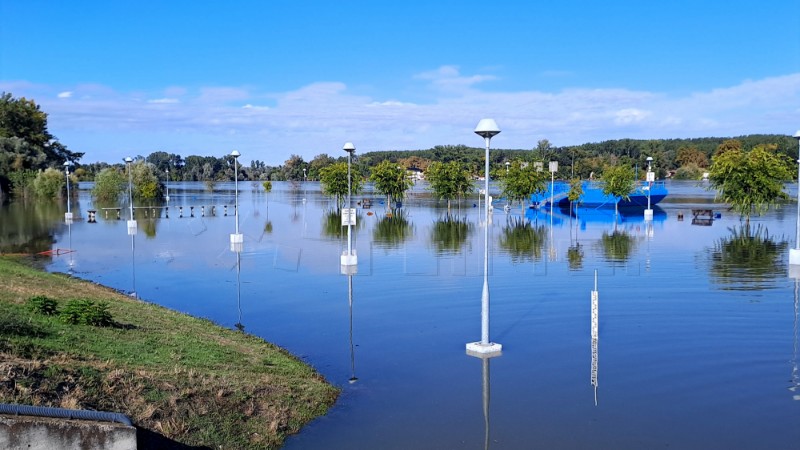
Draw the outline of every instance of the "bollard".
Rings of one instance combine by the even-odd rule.
[[[214,216],[216,215],[216,208],[213,204],[211,207],[211,215]]]
[[[203,206],[205,205],[201,206],[201,217],[205,217],[205,206]]]
[[[88,223],[96,223],[96,210],[89,210],[88,212],[89,216],[88,219]]]
[[[183,217],[183,206],[180,206],[179,209],[179,213],[180,217]]]
[[[224,216],[227,216],[227,205],[224,205]]]
[[[190,216],[193,217],[194,217],[194,206],[190,206]]]
[[[117,219],[120,220],[121,218],[121,209],[117,209],[116,212],[117,210]]]

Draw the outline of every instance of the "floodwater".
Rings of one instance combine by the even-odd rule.
[[[669,196],[656,208],[653,223],[644,223],[641,212],[627,212],[615,224],[612,212],[579,209],[577,220],[565,211],[523,210],[516,204],[506,214],[503,201],[496,201],[489,228],[490,339],[503,345],[503,355],[484,360],[465,354],[465,343],[480,340],[484,231],[477,196],[453,208],[450,220],[421,185],[415,188],[391,221],[380,196],[368,192],[352,200],[372,199],[371,208],[358,207],[352,242],[359,258],[355,276],[340,273],[339,256],[348,243],[331,200],[321,195],[317,183],[276,183],[268,195],[257,183],[239,182],[239,227],[245,238],[242,253],[231,252],[229,241],[236,225],[234,183],[219,183],[212,194],[201,184],[170,183],[169,210],[136,207],[137,235],[127,234],[128,204],[119,213],[93,204],[85,185],[71,208],[78,219],[70,226],[63,225],[64,205],[6,205],[0,218],[4,251],[31,252],[52,251],[48,270],[66,272],[122,290],[152,302],[255,334],[295,353],[343,390],[336,407],[286,442],[287,449],[520,449],[647,448],[714,449],[747,448],[794,449],[800,440],[800,374],[798,366],[798,280],[789,277],[788,250],[795,245],[796,206],[791,203],[752,220],[748,228],[697,183],[668,182]],[[592,339],[591,291],[596,287],[598,292],[597,339]],[[713,210],[712,216],[693,217],[692,210]],[[97,223],[88,223],[88,210],[97,210]]]

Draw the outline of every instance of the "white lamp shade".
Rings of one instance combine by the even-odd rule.
[[[480,136],[486,138],[490,138],[500,133],[500,130],[494,119],[482,119],[475,128],[474,132]]]
[[[234,158],[238,158],[240,155],[240,154],[237,150],[233,150],[230,155],[231,156]]]
[[[348,142],[344,144],[343,149],[345,151],[349,153],[351,153],[355,151],[355,147],[353,143],[352,142]]]

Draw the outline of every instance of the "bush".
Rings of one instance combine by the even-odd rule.
[[[113,325],[112,315],[108,310],[108,304],[104,302],[94,303],[96,302],[82,298],[77,300],[70,300],[59,315],[61,321],[70,324],[80,324],[96,326],[109,326]]]
[[[28,299],[27,303],[29,310],[36,313],[46,315],[55,315],[58,313],[57,308],[57,301],[48,297],[44,296],[35,296]]]
[[[53,168],[47,168],[45,171],[39,172],[33,182],[33,190],[36,195],[43,198],[56,198],[62,196],[65,185],[65,174]]]
[[[125,186],[125,179],[120,172],[113,168],[104,168],[95,178],[95,185],[92,191],[92,194],[97,200],[102,201],[115,202],[117,201]]]

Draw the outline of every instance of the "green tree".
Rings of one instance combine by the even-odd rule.
[[[460,198],[474,190],[474,186],[469,174],[462,166],[459,162],[455,161],[444,163],[436,161],[430,164],[425,174],[426,178],[430,184],[430,188],[437,198],[447,200],[448,215],[450,211],[451,200]]]
[[[126,187],[127,179],[117,168],[109,167],[100,171],[95,178],[95,184],[91,193],[95,199],[102,202],[114,202],[118,201],[120,195]]]
[[[615,217],[618,213],[618,205],[620,200],[628,200],[635,187],[635,175],[633,170],[630,166],[624,165],[619,165],[606,168],[602,176],[603,194],[615,197]]]
[[[578,178],[573,178],[569,183],[570,188],[567,194],[567,197],[570,202],[570,205],[575,205],[575,214],[577,217],[577,207],[584,193],[583,189],[583,185],[582,181]]]
[[[320,181],[323,194],[330,196],[335,197],[337,204],[337,208],[341,208],[348,194],[348,166],[346,162],[340,162],[324,167],[320,172]],[[361,178],[351,174],[351,194],[357,194],[361,191],[362,183]]]
[[[543,171],[538,171],[536,167],[532,164],[523,164],[519,161],[514,161],[508,166],[508,170],[500,173],[500,183],[502,187],[502,195],[512,202],[516,201],[520,202],[522,216],[524,217],[525,202],[532,194],[545,192],[547,185],[547,174]]]
[[[775,153],[776,145],[759,145],[748,151],[744,151],[739,148],[727,148],[715,154],[709,173],[710,189],[716,189],[718,197],[730,205],[731,209],[745,217],[747,222],[753,213],[760,215],[779,201],[788,199],[788,195],[783,191],[785,181],[793,179],[792,162],[788,156]]]
[[[38,174],[33,182],[33,188],[36,195],[43,198],[52,198],[61,197],[64,193],[63,191],[66,185],[66,178],[64,173],[52,168],[48,168]]]
[[[155,165],[142,160],[138,160],[131,165],[131,171],[133,186],[133,195],[134,199],[145,200],[151,200],[160,199],[163,195],[163,186],[156,173],[158,170]]]
[[[0,96],[0,192],[8,192],[11,182],[11,172],[25,170],[42,170],[48,167],[59,167],[66,161],[74,162],[80,159],[84,153],[71,152],[50,133],[47,128],[47,116],[34,101],[24,98],[14,98],[12,94],[3,92]]]
[[[402,200],[406,192],[412,185],[412,181],[407,177],[406,170],[400,166],[388,160],[384,160],[372,169],[370,178],[374,183],[376,189],[382,194],[387,196],[387,209],[392,202]]]

